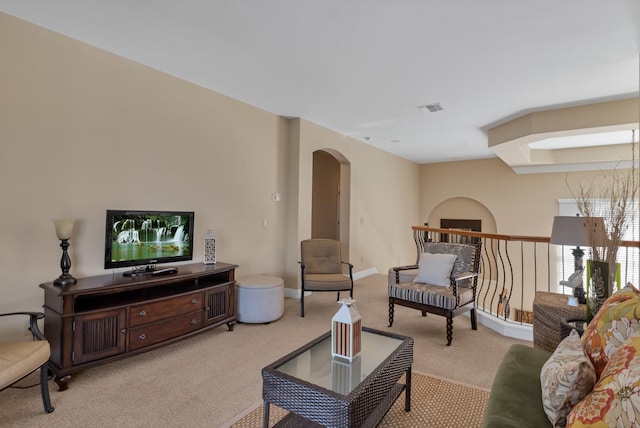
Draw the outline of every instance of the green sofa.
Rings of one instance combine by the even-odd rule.
[[[551,355],[549,352],[520,344],[513,344],[503,359],[494,379],[482,426],[486,428],[509,427],[526,427],[539,428],[552,426],[543,409],[540,373],[544,364]]]

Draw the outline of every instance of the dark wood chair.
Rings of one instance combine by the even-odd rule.
[[[349,296],[353,298],[353,287],[352,264],[342,260],[341,251],[341,245],[339,241],[330,239],[309,239],[301,241],[301,259],[300,263],[301,271],[301,317],[304,317],[304,300],[306,291],[331,292],[337,292],[337,300],[340,300],[340,291],[349,291]],[[343,267],[348,267],[348,274],[343,274]]]
[[[394,316],[394,306],[398,305],[420,310],[423,316],[430,313],[446,317],[447,346],[451,345],[453,334],[453,318],[462,313],[470,311],[471,325],[473,330],[477,330],[476,305],[476,289],[481,256],[481,243],[467,244],[432,242],[425,242],[422,251],[431,254],[450,254],[456,256],[448,274],[448,284],[437,285],[421,282],[418,273],[429,268],[425,264],[429,262],[427,257],[421,258],[419,264],[396,267],[391,269],[395,274],[395,281],[389,281],[389,327],[393,326]]]

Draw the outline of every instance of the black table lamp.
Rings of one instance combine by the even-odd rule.
[[[76,283],[76,280],[69,272],[71,265],[71,261],[67,251],[70,244],[68,241],[72,234],[75,221],[74,219],[58,219],[54,221],[57,237],[61,241],[60,246],[63,252],[60,265],[62,273],[58,278],[53,281],[53,284],[59,286],[63,286]]]

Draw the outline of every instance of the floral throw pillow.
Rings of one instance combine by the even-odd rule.
[[[621,346],[612,354],[599,380],[594,387],[592,392],[588,395],[572,409],[567,418],[567,427],[636,427],[640,426],[640,333],[635,333]]]
[[[572,330],[570,334],[558,346],[550,358],[544,364],[541,371],[542,400],[545,413],[554,427],[565,427],[567,416],[572,408],[592,390],[596,380],[595,370],[589,359],[585,354],[581,344],[580,337],[576,331]]]
[[[591,359],[596,371],[597,378],[599,378],[611,355],[635,332],[640,330],[640,292],[632,286],[628,289],[622,290],[610,296],[604,303],[585,330],[582,336],[582,345],[587,356]]]

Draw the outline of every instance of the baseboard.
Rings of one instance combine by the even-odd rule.
[[[498,318],[495,315],[489,314],[480,310],[476,310],[478,323],[504,336],[533,342],[533,332],[532,325],[528,324],[521,324]],[[463,315],[469,316],[469,311]]]
[[[293,289],[285,287],[285,298],[290,298],[299,299],[300,297],[300,289]]]
[[[354,273],[353,276],[354,281],[357,280],[379,273],[377,269],[378,268],[373,267],[359,272]]]

